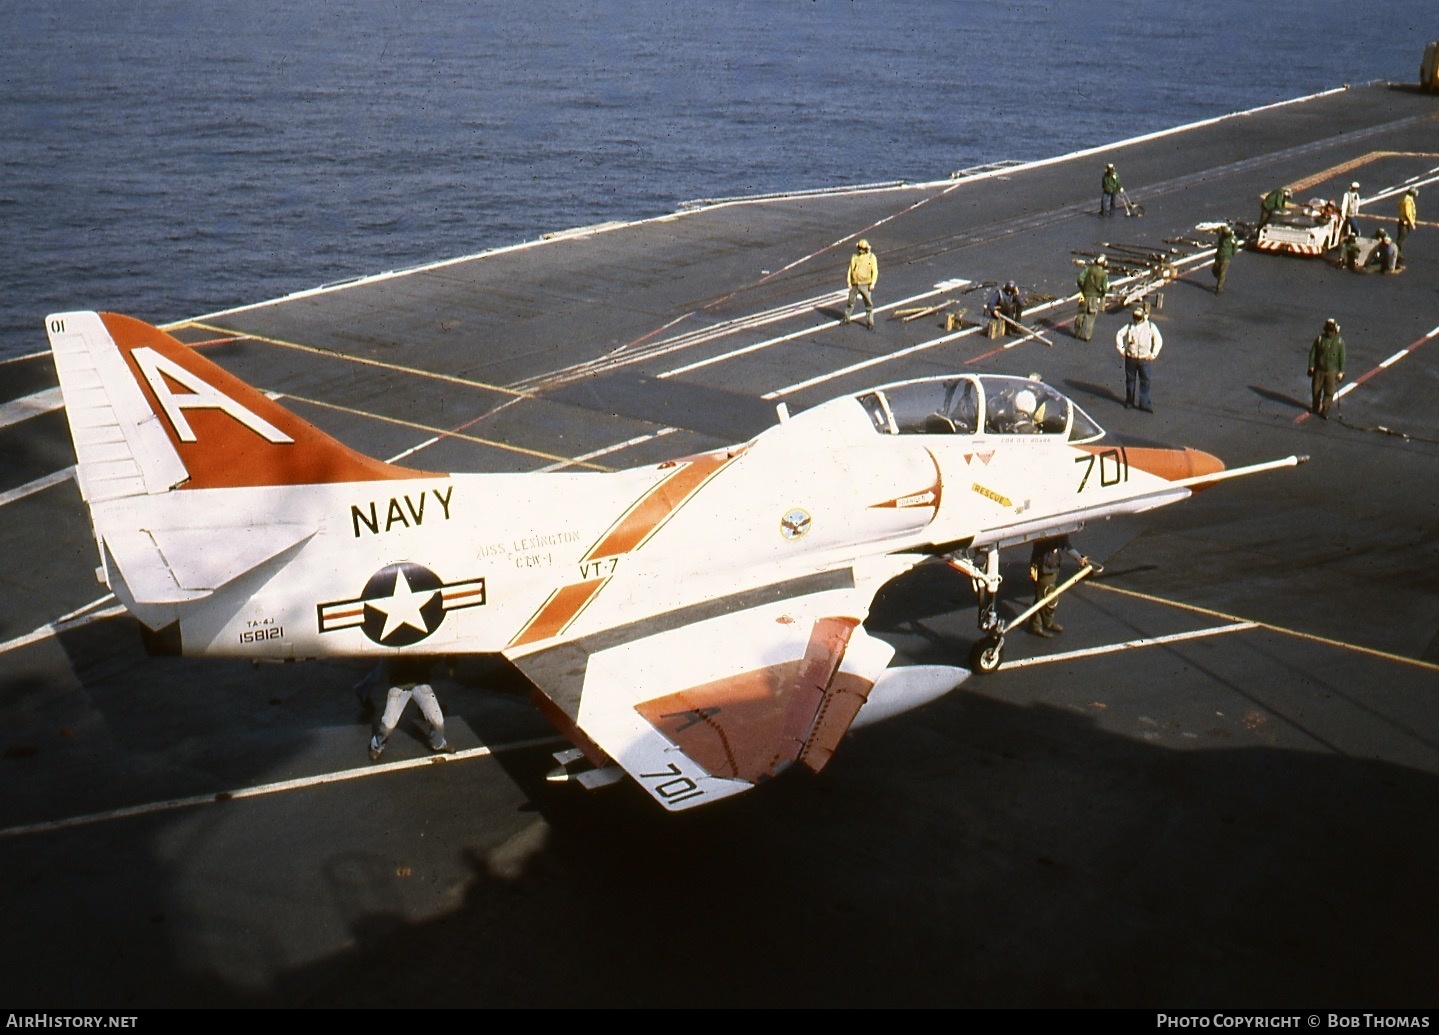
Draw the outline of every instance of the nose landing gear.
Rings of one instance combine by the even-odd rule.
[[[970,551],[950,555],[945,559],[949,565],[969,577],[978,602],[978,624],[982,635],[969,652],[969,666],[974,671],[986,674],[996,671],[1002,662],[1006,624],[998,613],[998,594],[1002,579],[999,569],[999,548],[975,550],[972,560]]]

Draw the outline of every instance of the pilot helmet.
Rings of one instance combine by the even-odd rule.
[[[1028,389],[1021,389],[1014,397],[1014,406],[1017,412],[1028,414],[1034,413],[1037,405],[1037,398],[1034,392]]]
[[[868,251],[870,248],[869,241],[862,239],[856,244],[857,251]]]
[[[1004,286],[1006,290],[1017,290],[1017,285],[1015,281],[1011,280],[1006,282]]]

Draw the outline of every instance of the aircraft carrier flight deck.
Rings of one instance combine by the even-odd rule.
[[[1218,485],[1170,508],[1087,526],[1074,539],[1106,568],[1062,599],[1062,637],[1008,636],[1004,664],[921,709],[850,735],[822,774],[796,773],[707,808],[669,815],[628,783],[589,792],[545,780],[564,744],[504,664],[473,658],[437,683],[454,752],[440,760],[404,725],[379,764],[365,756],[370,724],[351,689],[365,668],[338,658],[278,665],[147,656],[136,624],[105,592],[40,318],[34,357],[4,364],[2,534],[6,550],[0,725],[0,863],[8,929],[0,997],[16,1006],[638,1006],[1433,1007],[1439,918],[1439,591],[1439,226],[1427,188],[1439,179],[1439,97],[1371,83],[1033,164],[997,166],[936,179],[697,204],[664,218],[595,227],[182,320],[170,332],[362,453],[431,471],[620,470],[744,442],[789,412],[888,382],[943,373],[1039,374],[1111,431],[1204,450],[1235,466],[1302,454],[1309,463]],[[1353,179],[1363,183],[1362,229],[1393,228],[1397,195],[1417,185],[1419,218],[1397,276],[1345,271],[1326,258],[1239,251],[1221,295],[1210,273],[1215,223],[1251,228],[1269,190],[1336,201]],[[978,633],[969,581],[940,565],[924,565],[884,588],[866,625],[907,663],[963,664]],[[1148,307],[1166,343],[1154,367],[1153,414],[1126,408],[1114,337],[1129,309],[1103,312],[1090,342],[1072,335],[1078,264],[1101,251],[1129,270],[1111,277]],[[1309,413],[1308,347],[1330,317],[1348,341],[1347,379],[1331,420]],[[875,329],[843,321],[848,255],[863,237],[880,259]],[[986,335],[981,311],[992,286],[1013,278],[1027,296],[1031,337]],[[1113,161],[1141,215],[1098,216],[1099,178]],[[1003,613],[1028,604],[1027,549],[1005,553]]]

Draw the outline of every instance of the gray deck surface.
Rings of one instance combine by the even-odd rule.
[[[73,479],[37,486],[74,460],[58,410],[0,426],[1,537],[8,557],[0,615],[0,889],[8,933],[0,950],[0,998],[12,1007],[305,1006],[785,1006],[1410,1007],[1439,1005],[1439,478],[1439,238],[1424,191],[1403,274],[1365,277],[1313,260],[1241,252],[1221,297],[1203,264],[1163,289],[1154,415],[1125,410],[1111,313],[1088,344],[1068,334],[1073,304],[1059,301],[1035,320],[1056,346],[947,335],[939,315],[903,323],[892,314],[946,281],[1018,281],[1026,291],[1062,299],[1074,292],[1073,252],[1197,237],[1198,222],[1255,219],[1260,194],[1289,182],[1298,197],[1335,197],[1356,177],[1368,196],[1439,169],[1439,99],[1373,85],[1063,159],[940,184],[733,204],[533,244],[197,319],[174,333],[364,452],[403,460],[424,469],[530,471],[567,463],[617,470],[743,440],[771,423],[779,401],[794,411],[873,384],[950,371],[1041,373],[1111,430],[1199,447],[1236,465],[1307,453],[1311,463],[1217,487],[1182,504],[1078,534],[1108,571],[1064,598],[1062,638],[1009,637],[1005,667],[918,711],[849,737],[832,765],[687,814],[667,815],[629,784],[592,794],[543,782],[559,742],[503,667],[478,658],[438,685],[458,756],[430,765],[418,735],[398,734],[380,768],[365,759],[368,725],[349,689],[362,670],[339,660],[279,666],[145,657],[132,619],[119,616],[29,636],[101,597],[87,520]],[[885,588],[867,625],[911,662],[962,661],[977,633],[968,583],[927,566]],[[1338,420],[1307,419],[1306,349],[1329,316],[1343,324],[1352,383]],[[881,259],[878,329],[837,325],[846,258],[862,234]],[[1115,161],[1143,217],[1098,218],[1098,172]],[[4,366],[5,401],[54,385],[48,357]],[[1019,550],[1007,560],[1006,613],[1018,613],[1028,587]],[[245,789],[327,774],[347,778],[244,797]],[[1362,226],[1393,225],[1393,197],[1368,205]],[[978,313],[987,289],[929,295]],[[1084,655],[1084,650],[1188,633],[1194,636]]]

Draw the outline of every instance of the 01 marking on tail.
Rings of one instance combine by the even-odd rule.
[[[1166,505],[1218,480],[1300,462],[1297,457],[1230,470],[1206,452],[1119,442],[1059,391],[1034,380],[994,375],[944,376],[897,383],[839,398],[777,423],[742,446],[612,473],[467,474],[414,470],[366,457],[335,440],[156,327],[113,313],[69,312],[46,319],[105,582],[147,630],[147,645],[169,653],[260,658],[496,654],[509,660],[534,684],[538,705],[593,767],[573,777],[591,787],[623,770],[668,810],[685,809],[749,789],[797,763],[822,770],[848,730],[924,705],[958,685],[970,672],[947,665],[890,667],[896,650],[863,628],[874,596],[886,581],[941,554],[976,581],[983,638],[971,660],[984,671],[997,667],[1005,627],[995,611],[999,549],[1079,527],[1091,520]]]

